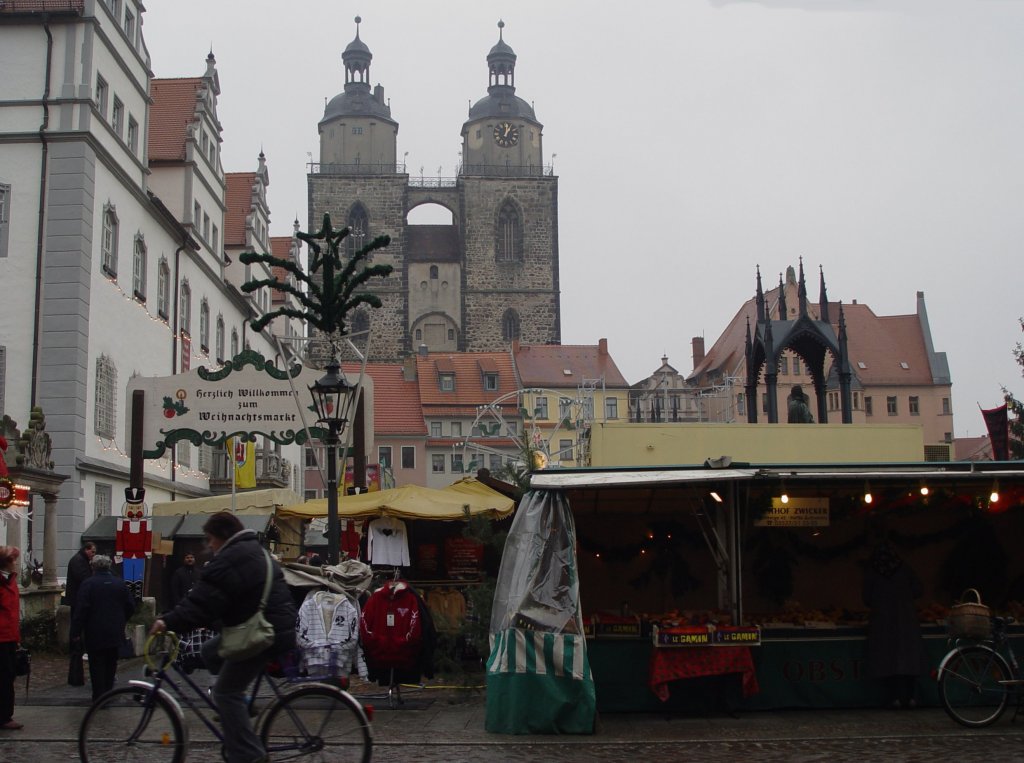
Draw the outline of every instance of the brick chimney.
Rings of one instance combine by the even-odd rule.
[[[403,359],[403,380],[408,382],[415,381],[417,377],[416,368],[417,370],[417,365],[416,356],[412,354],[408,354]]]
[[[692,345],[693,366],[695,370],[705,357],[705,342],[703,337],[693,337],[691,341]]]
[[[608,345],[607,338],[599,338],[598,348],[599,356],[608,356]]]

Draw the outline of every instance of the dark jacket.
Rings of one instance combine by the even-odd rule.
[[[225,625],[237,625],[252,616],[258,608],[266,579],[267,555],[259,543],[254,530],[243,530],[228,539],[209,563],[204,566],[190,592],[172,611],[162,616],[168,629],[182,634],[198,627],[219,629]],[[278,636],[277,646],[288,647],[293,646],[297,612],[282,573],[276,562],[271,561],[273,580],[264,615],[273,626]]]
[[[77,606],[77,594],[82,583],[92,575],[90,561],[83,550],[79,550],[71,559],[68,564],[65,593],[67,604],[73,608]]]
[[[87,651],[121,647],[125,638],[125,624],[135,611],[135,601],[122,579],[114,575],[109,570],[97,572],[81,584],[71,624],[71,639],[82,637]]]
[[[190,566],[182,565],[172,575],[170,587],[170,607],[175,607],[184,599],[193,586],[198,577],[198,572],[195,565]]]
[[[885,567],[876,565],[868,567],[865,573],[863,592],[864,603],[870,608],[866,648],[868,675],[873,678],[901,675],[920,675],[923,669],[924,653],[919,621],[914,600],[922,595],[922,584],[907,564],[899,563]]]

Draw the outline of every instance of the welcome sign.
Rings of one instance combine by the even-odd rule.
[[[202,367],[190,372],[166,377],[136,377],[129,382],[125,441],[129,443],[132,426],[132,398],[135,391],[144,392],[143,454],[144,458],[159,458],[179,440],[186,440],[195,445],[221,445],[227,437],[242,436],[251,440],[257,434],[280,444],[304,444],[307,438],[302,419],[309,425],[311,435],[317,439],[323,434],[312,409],[309,388],[324,375],[323,370],[293,365],[285,372],[255,351],[246,350],[220,369],[212,370]],[[372,415],[366,415],[363,420],[372,434]]]

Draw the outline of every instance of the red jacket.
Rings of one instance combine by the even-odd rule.
[[[0,643],[13,642],[20,643],[20,595],[17,580],[17,576],[13,574],[7,577],[0,573]]]
[[[406,583],[400,581],[396,583],[388,583],[369,597],[363,609],[360,632],[365,659],[370,668],[409,670],[415,668],[419,657],[422,639],[422,624],[418,601]]]

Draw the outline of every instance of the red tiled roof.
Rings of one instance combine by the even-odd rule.
[[[256,173],[250,172],[225,173],[226,185],[226,203],[224,241],[224,246],[245,246],[246,218],[252,210],[252,187],[256,179]]]
[[[518,389],[518,384],[509,353],[432,353],[416,356],[417,376],[422,404],[426,406],[440,405],[455,407],[489,404],[499,397]],[[498,376],[498,390],[485,390],[483,375],[480,369],[480,360],[493,360]],[[448,369],[455,374],[455,391],[440,391],[438,380],[438,369]]]
[[[605,387],[624,388],[629,386],[606,349],[602,355],[602,345],[520,345],[515,351],[515,364],[523,387],[576,388],[586,379],[604,379]],[[566,369],[572,373],[566,374]]]
[[[150,161],[183,161],[185,157],[185,148],[188,125],[195,121],[196,95],[203,82],[201,78],[180,78],[176,79],[155,79],[151,81],[150,94],[153,100],[150,112],[150,120],[148,141],[149,157]]]
[[[982,436],[961,438],[959,437],[954,440],[954,460],[959,461],[988,461],[992,460],[992,450],[990,440],[986,434]]]
[[[271,253],[275,258],[292,261],[292,247],[293,237],[287,236],[285,237],[270,237],[269,241],[270,245]],[[283,267],[273,266],[272,271],[273,276],[282,282],[286,282],[290,274]],[[276,305],[285,303],[290,298],[277,290],[272,290],[272,303]]]
[[[371,376],[374,386],[374,425],[375,433],[384,436],[411,435],[416,436],[425,436],[427,432],[420,403],[417,381],[404,381],[402,364],[371,363],[366,366],[366,372]],[[359,365],[345,363],[343,367],[346,375],[359,374]]]

